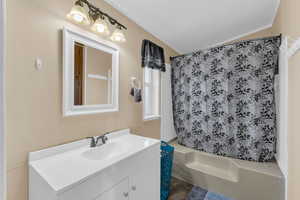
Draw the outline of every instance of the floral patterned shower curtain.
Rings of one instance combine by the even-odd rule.
[[[199,150],[219,155],[232,157],[247,160],[265,162],[273,159],[276,148],[276,120],[274,90],[274,77],[278,67],[279,49],[281,41],[281,36],[239,42],[234,44],[221,46],[196,52],[192,54],[172,58],[172,92],[174,117],[174,121],[179,143],[185,146]]]

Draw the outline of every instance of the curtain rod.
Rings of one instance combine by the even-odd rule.
[[[196,52],[203,51],[210,49],[211,49],[223,46],[228,46],[233,45],[239,43],[251,41],[258,40],[262,40],[271,38],[276,37],[281,37],[282,39],[282,33],[276,36],[272,36],[253,39],[243,40],[227,44],[219,45],[215,46],[202,49],[194,51],[195,52],[192,52],[185,54],[180,55],[172,57],[170,57],[170,60],[172,60],[176,58],[187,56],[191,55]]]

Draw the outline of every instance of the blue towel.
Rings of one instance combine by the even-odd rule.
[[[206,190],[196,186],[194,187],[193,187],[191,192],[188,195],[187,200],[233,200],[222,195],[211,192],[209,192]]]

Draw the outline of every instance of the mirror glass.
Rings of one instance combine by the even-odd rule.
[[[83,44],[75,41],[74,46],[74,106],[89,105],[112,104],[112,54],[105,52],[100,50]]]

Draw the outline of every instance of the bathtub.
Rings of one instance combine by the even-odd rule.
[[[170,144],[175,147],[173,169],[173,176],[177,178],[206,189],[210,191],[222,194],[235,200],[284,200],[284,177],[279,168],[276,162],[264,163],[253,162],[218,156],[211,154],[191,149],[178,144],[175,141]]]

